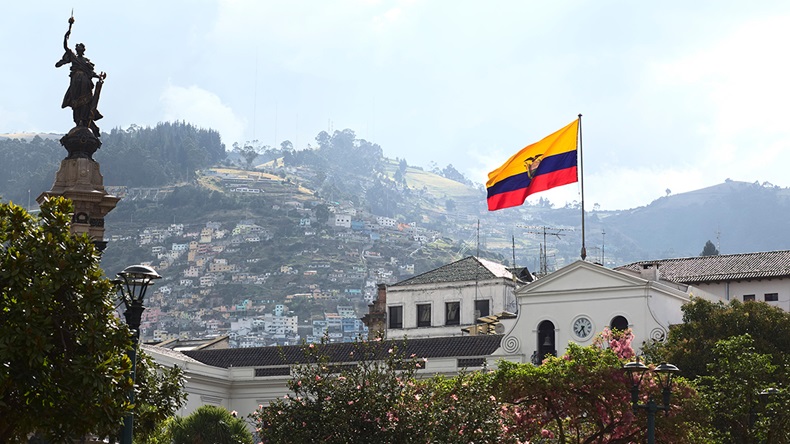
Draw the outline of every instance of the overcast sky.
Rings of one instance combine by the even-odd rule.
[[[544,1],[294,0],[202,1],[53,1],[5,2],[0,17],[0,40],[5,44],[0,72],[0,133],[41,131],[63,133],[72,127],[70,110],[59,107],[68,83],[68,67],[55,68],[73,5],[75,20],[69,47],[85,42],[86,54],[107,77],[100,104],[102,130],[176,120],[218,130],[229,150],[234,142],[253,140],[272,146],[288,139],[298,148],[304,148],[322,130],[351,128],[359,137],[380,144],[386,156],[405,158],[412,166],[453,165],[475,182],[486,183],[487,173],[521,148],[566,125],[582,113],[585,206],[618,209],[638,207],[666,194],[698,189],[730,179],[790,186],[790,70],[787,47],[790,40],[790,1]],[[580,187],[576,184],[541,194],[559,203],[579,198]]]

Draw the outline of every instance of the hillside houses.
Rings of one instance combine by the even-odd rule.
[[[403,258],[386,256],[374,246],[385,235],[389,240],[415,246],[439,235],[426,230],[388,218],[363,217],[351,207],[344,207],[342,215],[333,215],[341,224],[332,226],[332,221],[317,221],[313,211],[300,202],[284,201],[280,211],[296,211],[300,213],[293,224],[316,237],[321,227],[333,227],[332,237],[321,236],[316,247],[290,252],[281,263],[271,264],[265,252],[257,252],[256,244],[267,244],[275,241],[276,231],[250,218],[227,223],[213,221],[198,225],[174,224],[162,227],[146,227],[134,238],[137,246],[147,247],[153,259],[151,263],[159,270],[165,270],[163,285],[149,300],[151,315],[145,318],[142,328],[143,339],[158,338],[189,335],[199,337],[228,333],[232,329],[231,324],[252,314],[259,315],[272,307],[271,302],[263,303],[260,297],[248,298],[253,305],[245,311],[226,303],[235,297],[227,295],[228,286],[255,294],[272,289],[281,291],[287,288],[289,293],[265,299],[287,303],[297,298],[305,298],[321,304],[342,298],[354,302],[359,312],[352,318],[345,311],[338,324],[331,315],[325,326],[318,325],[312,330],[335,334],[334,340],[347,341],[365,332],[366,327],[358,321],[365,305],[374,299],[377,282],[391,282],[414,274],[414,264]],[[272,340],[261,335],[250,337],[236,334],[231,336],[231,346],[257,346]],[[342,242],[323,261],[309,259],[321,251],[327,239]],[[279,336],[274,343],[293,343],[292,332],[272,327]],[[418,232],[423,233],[418,240],[414,235]]]

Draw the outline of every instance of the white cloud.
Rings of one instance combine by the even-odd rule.
[[[231,108],[223,104],[220,98],[215,94],[196,86],[185,87],[170,85],[161,93],[160,100],[163,107],[163,119],[167,121],[175,121],[182,120],[200,127],[218,130],[224,143],[228,146],[235,142],[242,142],[245,121],[236,116]]]
[[[790,127],[786,124],[790,116],[787,105],[790,100],[790,60],[783,56],[790,36],[790,16],[778,16],[745,23],[730,34],[719,39],[711,46],[679,59],[658,66],[658,82],[695,90],[706,103],[702,104],[708,112],[707,123],[699,129],[705,136],[705,144],[702,148],[706,152],[700,159],[707,165],[704,171],[729,170],[728,177],[738,180],[765,180],[787,182],[783,170],[790,160]]]

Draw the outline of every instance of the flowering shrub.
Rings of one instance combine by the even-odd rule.
[[[381,341],[358,343],[354,355],[357,360],[355,365],[342,367],[341,371],[331,365],[323,352],[324,344],[305,346],[302,350],[311,363],[295,366],[292,371],[293,378],[288,383],[291,393],[265,407],[261,406],[251,417],[264,443],[319,442],[323,443],[378,442],[396,443],[419,442],[415,438],[421,436],[423,430],[419,427],[420,409],[416,408],[422,392],[414,377],[419,361],[416,357],[403,357],[396,346],[389,349],[385,361],[372,360],[384,345]]]
[[[507,436],[529,442],[556,443],[578,443],[591,442],[608,444],[642,442],[645,438],[646,419],[643,413],[633,413],[630,395],[630,383],[622,369],[623,364],[635,355],[630,345],[633,335],[630,330],[619,332],[606,329],[596,339],[593,346],[585,347],[570,343],[565,356],[548,358],[539,366],[501,361],[494,376],[493,391],[505,405],[509,405],[514,421],[507,426]],[[681,379],[673,390],[672,408],[668,416],[656,415],[659,442],[685,443],[700,442],[691,437],[704,421],[698,408],[696,392]],[[649,373],[643,378],[640,394],[643,404],[650,396],[661,402],[660,390]]]
[[[629,360],[635,357],[635,353],[631,345],[634,336],[632,330],[629,328],[623,331],[615,329],[611,329],[606,326],[601,333],[597,334],[593,341],[593,345],[600,349],[610,348],[616,356],[622,360]]]
[[[415,372],[426,363],[415,355],[403,356],[404,344],[394,346],[376,341],[357,343],[353,354],[357,360],[354,365],[336,368],[329,363],[321,345],[305,346],[302,350],[311,362],[294,368],[289,386],[291,393],[265,407],[261,406],[251,416],[263,443],[372,443],[475,443],[499,442],[503,427],[500,405],[490,392],[492,374],[488,372],[465,373],[451,378],[439,376],[427,379],[418,379]],[[382,360],[373,359],[383,353],[386,357]]]
[[[332,366],[323,350],[325,345],[307,345],[302,350],[311,362],[294,367],[289,387],[292,392],[251,414],[262,443],[454,443],[606,443],[610,444],[640,442],[644,439],[646,421],[642,413],[635,414],[632,409],[628,382],[621,366],[634,354],[630,347],[632,333],[604,331],[595,345],[586,348],[571,343],[565,356],[547,359],[541,366],[501,361],[495,371],[464,372],[454,377],[437,376],[418,380],[416,372],[425,362],[416,356],[403,356],[404,346],[375,341],[355,344],[354,365]],[[696,442],[691,436],[699,422],[696,392],[681,380],[673,392],[673,406],[668,416],[657,415],[659,442],[687,443]],[[649,375],[644,378],[641,394],[643,403],[651,396],[660,399],[658,388]]]

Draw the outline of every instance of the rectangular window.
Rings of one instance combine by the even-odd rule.
[[[417,304],[417,327],[431,327],[431,304]]]
[[[767,302],[774,302],[778,301],[778,293],[765,293],[764,296],[764,301]]]
[[[446,310],[445,325],[460,325],[460,302],[446,302]]]
[[[755,301],[755,295],[753,294],[748,294],[743,296],[743,300],[744,302],[751,301]]]
[[[477,322],[477,319],[481,317],[489,316],[490,313],[489,308],[489,300],[475,300],[475,322]]]
[[[403,328],[403,306],[394,306],[389,308],[389,328],[394,329],[398,329]]]

